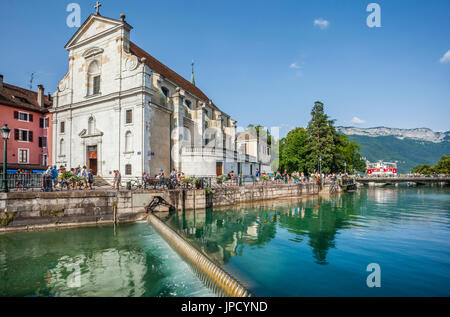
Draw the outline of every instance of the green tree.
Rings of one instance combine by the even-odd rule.
[[[432,167],[428,164],[424,164],[417,166],[412,169],[412,173],[417,174],[426,175],[430,175],[435,173],[440,174],[450,174],[450,155],[443,155],[437,164]]]
[[[434,166],[434,170],[439,174],[450,174],[450,155],[443,155],[438,163]]]
[[[303,128],[296,128],[288,133],[286,137],[281,140],[280,149],[281,156],[280,163],[280,170],[287,170],[290,172],[294,171],[305,172],[307,171],[306,163],[306,159],[308,148],[308,136],[306,130]]]
[[[332,172],[333,162],[334,158],[333,155],[335,151],[335,134],[333,131],[333,127],[330,123],[330,121],[324,111],[323,103],[316,101],[311,113],[312,119],[308,124],[307,131],[309,141],[308,144],[308,152],[306,165],[308,173],[312,173],[318,170],[319,158],[321,156],[322,164],[322,172],[327,173]]]
[[[362,148],[355,142],[349,140],[344,134],[339,134],[334,126],[334,120],[330,120],[324,112],[324,108],[322,102],[316,102],[311,112],[312,118],[308,125],[307,129],[301,128],[297,128],[289,132],[286,137],[280,140],[279,162],[281,170],[298,171],[308,173],[312,173],[318,170],[319,158],[322,157],[322,171],[326,173],[338,173],[346,171],[350,173],[365,170],[365,164],[359,152]]]

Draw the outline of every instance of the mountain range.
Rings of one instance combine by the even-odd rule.
[[[423,164],[433,165],[437,163],[443,154],[450,155],[450,131],[444,132],[436,132],[428,128],[406,129],[380,127],[368,128],[346,127],[337,127],[338,132],[347,136],[352,140],[362,146],[361,155],[371,162],[382,160],[386,162],[396,162],[398,167],[399,173],[408,173],[416,166]]]

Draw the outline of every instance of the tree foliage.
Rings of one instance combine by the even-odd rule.
[[[412,173],[415,174],[427,175],[436,174],[450,174],[450,155],[443,155],[437,164],[433,166],[426,164],[419,165],[412,169]]]
[[[324,107],[322,102],[316,102],[311,112],[311,119],[306,129],[302,128],[297,128],[289,132],[286,137],[280,140],[280,168],[283,170],[304,172],[310,174],[319,170],[319,156],[321,159],[321,170],[325,173],[333,173],[361,171],[365,171],[365,164],[359,153],[361,147],[355,142],[348,139],[345,135],[339,134],[334,126],[334,120],[330,120],[328,116],[324,113]]]

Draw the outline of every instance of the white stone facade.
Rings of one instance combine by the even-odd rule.
[[[93,14],[84,23],[66,45],[69,55],[69,70],[59,84],[54,96],[54,104],[51,110],[53,117],[53,164],[69,168],[86,165],[99,175],[111,179],[113,170],[120,169],[123,179],[139,177],[145,172],[155,176],[162,167],[167,175],[173,167],[189,175],[214,176],[220,172],[218,166],[222,164],[221,172],[238,171],[238,161],[228,161],[226,157],[241,160],[246,167],[246,156],[237,157],[235,141],[236,122],[216,107],[197,87],[166,67],[130,41],[131,26],[125,21],[125,15],[118,20]],[[221,148],[211,156],[210,147]],[[208,160],[197,159],[205,153],[209,155]]]

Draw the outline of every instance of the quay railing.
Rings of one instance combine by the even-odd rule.
[[[43,186],[43,174],[7,174],[7,185],[10,190],[20,190],[41,189]],[[0,186],[3,186],[3,175],[0,175]]]

